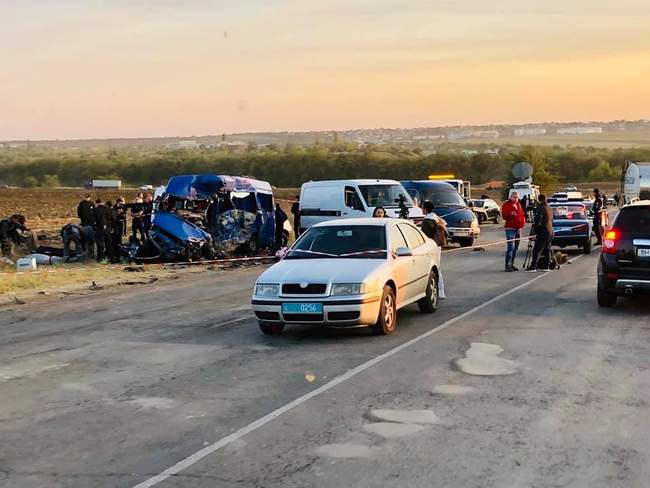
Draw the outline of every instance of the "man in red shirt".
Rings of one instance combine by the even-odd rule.
[[[514,263],[521,236],[520,230],[526,225],[526,219],[523,207],[519,201],[519,196],[517,192],[512,192],[510,198],[502,205],[501,212],[503,218],[505,222],[505,231],[507,242],[507,247],[505,261],[505,272],[519,271],[514,265]]]

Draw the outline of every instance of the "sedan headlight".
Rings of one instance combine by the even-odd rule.
[[[330,295],[333,296],[360,295],[366,292],[366,287],[364,283],[348,283],[346,284],[333,284],[331,290]]]
[[[279,292],[279,284],[255,284],[255,295],[257,296],[274,297],[278,296]]]

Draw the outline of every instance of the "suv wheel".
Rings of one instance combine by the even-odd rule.
[[[431,270],[426,291],[426,295],[417,302],[420,312],[425,313],[432,313],[437,310],[439,301],[438,286],[438,278],[437,273],[433,270]]]
[[[378,319],[375,325],[372,326],[372,329],[375,334],[384,335],[388,335],[393,333],[396,325],[397,311],[395,296],[395,294],[390,286],[386,285],[384,288],[382,296]]]
[[[617,301],[617,295],[606,290],[598,286],[597,291],[597,302],[600,307],[610,308],[615,306]]]
[[[266,335],[280,335],[283,331],[285,326],[282,324],[272,324],[263,322],[259,322],[259,327],[262,332]]]

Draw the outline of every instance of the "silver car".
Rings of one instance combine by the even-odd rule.
[[[286,324],[320,324],[337,327],[370,326],[377,334],[389,334],[395,331],[398,309],[416,302],[423,313],[432,313],[437,309],[439,298],[440,248],[409,221],[389,218],[364,218],[328,221],[313,226],[296,241],[283,260],[266,270],[256,281],[252,299],[252,306],[264,334],[281,334]]]

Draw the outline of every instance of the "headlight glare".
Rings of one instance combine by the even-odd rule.
[[[279,292],[279,284],[255,284],[255,295],[257,296],[274,297],[278,296]]]
[[[358,295],[366,292],[366,288],[365,284],[361,283],[346,283],[342,284],[333,284],[332,286],[330,295],[335,296]]]

